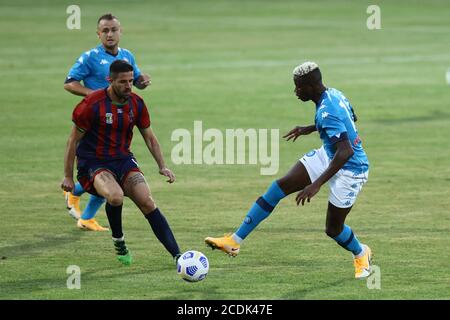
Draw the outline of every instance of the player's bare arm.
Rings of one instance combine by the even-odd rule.
[[[64,161],[64,178],[61,184],[61,188],[65,191],[72,191],[74,186],[73,173],[74,162],[76,154],[76,147],[84,135],[84,132],[83,132],[75,126],[73,126],[67,144],[65,152]]]
[[[324,184],[340,170],[349,159],[350,159],[354,152],[350,144],[350,140],[344,139],[346,140],[339,141],[335,143],[336,152],[333,158],[328,167],[318,179],[311,184],[307,186],[297,194],[296,198],[297,206],[301,202],[303,206],[306,199],[309,203],[312,197],[318,193],[322,185]]]
[[[136,80],[134,84],[138,89],[144,89],[148,86],[151,85],[151,79],[150,75],[146,74],[141,74]]]
[[[170,169],[166,167],[164,160],[159,143],[155,135],[150,127],[143,129],[139,129],[150,152],[157,163],[159,168],[159,173],[169,178],[167,182],[172,183],[175,181],[175,176]]]
[[[307,135],[317,130],[316,126],[315,125],[312,125],[308,126],[297,126],[290,131],[285,135],[284,134],[283,138],[287,138],[286,141],[288,141],[292,139],[293,137],[293,143],[299,136],[303,135]]]
[[[84,86],[78,81],[72,81],[64,84],[64,89],[75,95],[81,96],[85,96],[94,91]]]

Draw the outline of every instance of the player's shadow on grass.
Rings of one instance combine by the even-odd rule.
[[[78,230],[74,230],[69,234],[65,233],[60,235],[43,235],[41,239],[37,240],[29,240],[23,243],[16,245],[9,246],[0,248],[0,259],[11,259],[15,257],[20,257],[25,256],[29,257],[38,254],[45,253],[48,249],[52,250],[56,247],[64,246],[64,245],[76,242],[83,236],[83,233]]]
[[[44,298],[55,299],[61,298],[62,299],[81,299],[85,298],[89,299],[91,295],[99,294],[92,285],[104,279],[109,282],[116,278],[120,280],[125,276],[122,272],[114,275],[101,276],[94,272],[82,272],[81,277],[81,285],[79,290],[69,290],[67,287],[67,280],[69,276],[64,269],[57,276],[37,279],[14,280],[2,282],[0,278],[0,288],[2,289],[0,293],[0,300],[7,299],[40,299]],[[138,275],[142,275],[142,270],[138,270],[134,272],[126,271],[126,276]],[[88,286],[84,284],[87,282],[91,282]]]
[[[207,290],[204,289],[204,287],[199,286],[196,284],[186,282],[186,286],[185,284],[180,282],[180,290],[176,293],[164,295],[157,299],[164,300],[217,300],[230,299],[229,295],[223,293],[223,287],[217,285],[217,286],[208,285]]]
[[[356,280],[353,279],[343,278],[343,279],[327,283],[323,283],[319,285],[315,285],[314,287],[305,288],[291,291],[290,293],[286,294],[281,297],[282,300],[295,300],[308,299],[306,296],[309,294],[320,291],[320,290],[327,289],[331,288],[331,289],[339,287],[343,284],[345,283],[349,283]]]

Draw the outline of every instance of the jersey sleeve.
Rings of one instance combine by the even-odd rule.
[[[322,119],[322,127],[325,131],[332,144],[336,143],[336,142],[344,140],[348,138],[347,130],[344,123],[337,117],[333,115],[326,112],[323,112],[320,116]]]
[[[354,122],[356,122],[358,118],[357,117],[353,107],[350,103],[349,105],[350,109],[352,113],[352,117]]]
[[[70,70],[66,78],[65,83],[71,82],[74,81],[81,81],[87,77],[90,73],[91,71],[88,63],[89,55],[87,51],[80,56]]]
[[[136,126],[141,129],[144,129],[150,127],[151,122],[150,120],[150,116],[147,108],[144,102],[141,98],[137,98],[138,110],[138,117],[136,122]]]
[[[77,127],[80,131],[85,132],[90,130],[92,126],[94,118],[94,114],[92,108],[90,108],[88,102],[87,104],[86,99],[83,99],[74,109],[72,115],[72,120],[73,122]]]

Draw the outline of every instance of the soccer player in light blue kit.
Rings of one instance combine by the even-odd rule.
[[[119,20],[111,14],[105,14],[98,19],[97,26],[97,34],[102,44],[82,54],[70,70],[64,85],[64,89],[76,95],[85,96],[98,89],[109,87],[108,77],[111,63],[117,60],[125,60],[133,66],[134,72],[134,85],[140,89],[145,89],[151,82],[149,75],[142,74],[135,62],[135,58],[131,52],[125,49],[119,47],[119,43],[121,35],[121,28]],[[77,224],[79,228],[94,231],[105,231],[109,229],[100,226],[94,217],[96,213],[105,201],[102,197],[91,195],[85,209],[81,215],[80,204],[80,197],[85,191],[81,185],[77,183],[71,192],[65,192],[66,204],[70,215],[78,220]]]
[[[207,237],[205,241],[208,246],[219,249],[232,256],[236,256],[239,252],[241,243],[256,227],[263,220],[269,216],[281,199],[294,192],[298,192],[296,199],[297,205],[305,203],[318,193],[322,185],[328,182],[330,188],[326,221],[326,234],[333,239],[341,246],[352,253],[354,258],[355,278],[360,279],[368,277],[371,272],[371,250],[367,245],[361,244],[350,227],[345,224],[345,220],[368,177],[369,162],[361,144],[355,124],[356,116],[349,102],[340,91],[323,86],[321,73],[317,64],[313,62],[305,62],[294,69],[293,74],[296,96],[304,102],[312,100],[316,106],[315,124],[308,126],[297,126],[284,136],[288,141],[318,130],[323,146],[304,155],[291,169],[284,177],[273,182],[264,195],[259,198],[252,206],[240,227],[234,233],[218,238]]]

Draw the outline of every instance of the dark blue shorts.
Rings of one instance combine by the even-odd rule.
[[[128,158],[113,160],[105,160],[87,159],[77,158],[77,171],[78,169],[77,179],[85,190],[91,194],[99,196],[94,187],[94,180],[96,175],[103,171],[109,171],[114,177],[123,190],[123,183],[128,174],[133,171],[142,173],[135,158],[131,156]]]

